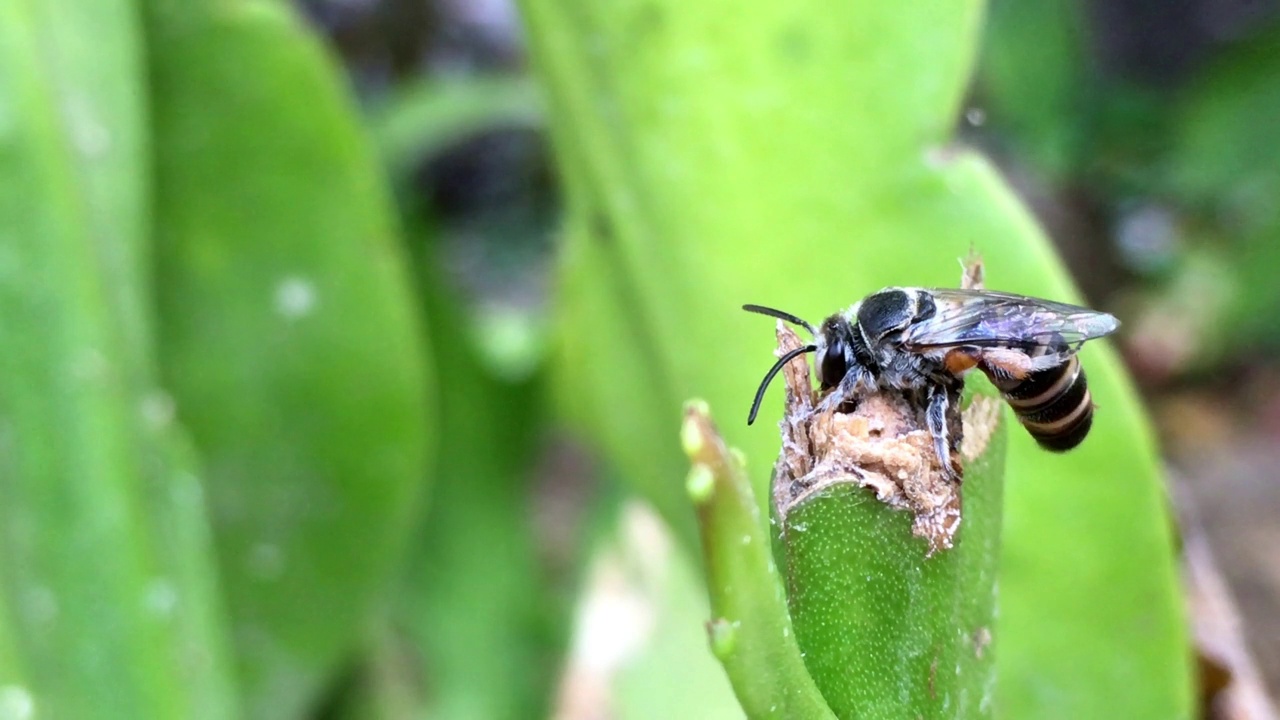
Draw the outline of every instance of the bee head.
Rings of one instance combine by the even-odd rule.
[[[816,335],[815,364],[820,385],[823,390],[837,386],[847,373],[851,363],[856,362],[854,354],[855,344],[853,337],[853,328],[849,321],[840,313],[827,318]]]
[[[892,333],[904,330],[912,324],[932,317],[936,312],[936,307],[932,298],[927,292],[897,288],[889,288],[870,295],[860,302],[856,312],[857,323],[860,331],[868,346],[874,347]]]

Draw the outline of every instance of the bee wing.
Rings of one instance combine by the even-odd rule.
[[[1119,323],[1114,316],[1077,306],[1013,294],[981,290],[930,289],[938,311],[933,317],[915,324],[904,331],[903,342],[906,347],[919,350],[954,346],[1000,347],[1068,354],[1074,352],[1085,341],[1107,335],[1115,331]]]

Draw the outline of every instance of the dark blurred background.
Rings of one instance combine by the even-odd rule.
[[[960,140],[986,150],[1038,215],[1091,303],[1123,318],[1120,345],[1155,420],[1175,486],[1173,494],[1192,534],[1202,527],[1241,610],[1247,636],[1273,695],[1280,694],[1280,496],[1280,276],[1280,3],[1273,0],[994,0],[969,100],[957,124]],[[304,0],[300,6],[341,56],[394,176],[407,235],[444,272],[447,291],[465,307],[485,364],[516,382],[542,361],[559,195],[526,60],[517,13],[509,0]],[[459,87],[456,118],[427,132],[414,126],[424,103],[446,102]]]

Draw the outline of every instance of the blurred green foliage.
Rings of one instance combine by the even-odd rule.
[[[270,4],[169,8],[158,2],[149,18],[156,194],[156,259],[161,362],[184,421],[202,451],[218,546],[221,577],[238,646],[245,705],[254,717],[295,716],[307,709],[349,650],[397,564],[427,475],[427,365],[420,324],[382,178],[331,65],[315,39],[289,13]]]
[[[535,519],[529,512],[532,491],[528,483],[539,460],[538,449],[546,423],[541,375],[510,382],[494,376],[477,352],[464,342],[441,342],[435,348],[436,366],[449,369],[449,381],[441,385],[441,414],[449,420],[441,429],[441,453],[433,474],[441,480],[434,491],[433,510],[415,537],[407,575],[396,603],[395,619],[407,631],[432,672],[431,712],[441,717],[512,719],[547,715],[568,617],[541,566]],[[429,308],[441,337],[464,338],[463,319],[444,293],[448,285],[432,268],[422,267]],[[477,677],[502,688],[502,692],[476,692]]]
[[[727,7],[640,3],[605,8],[528,0],[525,10],[536,62],[547,81],[550,115],[568,194],[561,305],[566,347],[561,386],[575,416],[687,542],[687,513],[671,441],[660,432],[687,396],[704,396],[714,408],[744,407],[770,358],[768,324],[737,309],[743,301],[762,302],[815,320],[885,285],[954,286],[960,258],[973,246],[987,259],[988,287],[1061,299],[1076,296],[1042,235],[983,159],[947,144],[975,48],[980,6],[973,2],[891,8],[851,2],[838,8],[798,5],[739,12],[733,34],[718,31]],[[1021,432],[1013,435],[1008,468],[997,660],[998,702],[1012,717],[1180,717],[1190,714],[1190,664],[1165,501],[1150,433],[1115,356],[1104,347],[1088,347],[1083,355],[1100,411],[1089,444],[1066,456],[1048,456]],[[745,450],[762,503],[778,438],[767,429],[725,425],[726,440]]]
[[[1280,215],[1274,198],[1280,186],[1280,164],[1269,138],[1280,103],[1280,85],[1275,81],[1280,48],[1280,26],[1274,18],[1260,22],[1230,17],[1231,8],[1200,6],[1200,25],[1221,26],[1208,39],[1182,11],[1174,12],[1152,42],[1188,34],[1181,52],[1166,61],[1174,67],[1139,72],[1115,58],[1118,48],[1102,48],[1100,11],[1071,0],[994,1],[973,102],[991,122],[982,132],[1006,149],[1010,163],[1029,171],[1037,188],[1080,188],[1112,224],[1114,251],[1130,271],[1144,277],[1150,301],[1136,307],[1188,317],[1189,360],[1172,370],[1209,369],[1244,349],[1280,344],[1280,325],[1269,320],[1280,306],[1280,291],[1271,279],[1280,265]],[[1126,237],[1125,216],[1135,208],[1153,208],[1169,217],[1167,225],[1133,238]],[[1184,308],[1188,288],[1198,288],[1201,301],[1193,308]]]
[[[990,287],[1069,300],[1078,296],[1041,232],[983,157],[951,145],[969,74],[978,65],[971,98],[998,150],[1043,184],[1087,189],[1113,217],[1135,202],[1169,209],[1176,220],[1156,263],[1125,265],[1161,301],[1210,282],[1221,301],[1202,325],[1224,341],[1218,352],[1280,341],[1276,272],[1280,267],[1280,162],[1268,132],[1280,106],[1280,33],[1263,25],[1168,86],[1108,74],[1089,42],[1094,22],[1077,1],[994,2],[979,63],[983,5],[973,0],[905,5],[524,1],[536,76],[430,78],[400,88],[362,118],[335,60],[285,2],[0,0],[0,538],[0,716],[74,718],[391,717],[504,718],[543,716],[566,701],[562,670],[582,667],[588,612],[605,599],[593,567],[651,580],[637,596],[649,617],[600,682],[618,717],[741,715],[702,635],[707,616],[677,428],[686,397],[708,397],[731,444],[746,449],[748,474],[762,508],[778,437],[765,422],[749,430],[736,419],[771,359],[770,324],[736,309],[744,302],[770,303],[815,320],[886,284],[952,285],[971,245],[986,257]],[[1048,456],[1011,426],[1000,575],[997,701],[1004,717],[1188,717],[1192,688],[1160,466],[1144,416],[1112,350],[1090,346],[1083,356],[1100,409],[1090,442],[1070,456]],[[538,197],[537,213],[563,212],[552,356],[536,309],[498,306],[459,290],[437,208],[420,202],[422,166],[486,130],[515,127],[551,135],[565,200]],[[657,510],[675,543],[657,576],[640,560],[654,547],[626,540],[635,497]],[[563,421],[597,461],[584,488],[546,458]],[[510,213],[500,231],[543,248],[545,232]],[[541,503],[558,492],[573,500],[547,513]]]
[[[1,313],[8,367],[0,407],[9,438],[4,459],[6,650],[5,712],[17,717],[289,717],[309,711],[354,646],[394,570],[426,476],[428,394],[420,311],[411,295],[382,178],[336,72],[316,40],[286,9],[268,3],[178,4],[158,1],[144,7],[127,3],[2,3],[0,106],[6,107],[0,170],[9,189],[0,219],[10,269]]]
[[[1269,30],[1226,52],[1197,77],[1174,107],[1173,143],[1167,158],[1168,177],[1155,188],[1186,208],[1198,230],[1192,238],[1232,271],[1230,291],[1235,300],[1225,307],[1226,340],[1231,348],[1260,342],[1272,348],[1280,346],[1280,329],[1273,315],[1280,306],[1280,283],[1275,282],[1280,263],[1280,150],[1273,141],[1272,124],[1265,119],[1280,117],[1280,30]]]
[[[0,632],[5,712],[16,717],[233,717],[236,701],[228,651],[230,638],[217,589],[199,468],[181,430],[172,424],[173,403],[158,383],[151,269],[149,152],[140,30],[129,2],[0,3],[0,239],[4,270],[0,288],[0,340],[5,347],[0,375],[0,422],[5,440],[0,458],[0,525],[3,529],[3,628]]]

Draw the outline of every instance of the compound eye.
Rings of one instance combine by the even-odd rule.
[[[844,342],[837,342],[827,347],[819,360],[819,380],[823,389],[828,389],[837,386],[846,374],[848,369],[845,356]]]

